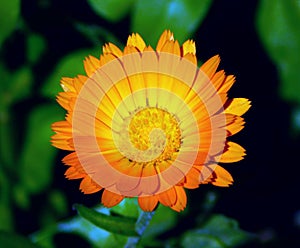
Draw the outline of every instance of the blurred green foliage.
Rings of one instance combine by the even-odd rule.
[[[170,29],[176,35],[176,39],[181,43],[190,37],[194,32],[206,15],[209,8],[213,0],[204,0],[200,1],[188,0],[168,0],[164,1],[156,0],[151,1],[143,0],[137,0],[137,1],[132,11],[131,32],[137,32],[151,45],[155,47],[158,38],[165,29]],[[153,25],[158,23],[160,25]]]
[[[136,0],[129,0],[125,1],[115,0],[106,1],[96,0],[88,0],[88,1],[90,5],[97,14],[106,19],[113,22],[120,21],[130,10],[130,9],[135,1]]]
[[[300,30],[299,26],[300,18],[300,6],[299,1],[283,0],[276,0],[272,1],[266,0],[261,0],[258,7],[257,14],[257,29],[263,44],[270,57],[277,67],[281,81],[279,92],[284,99],[295,102],[300,103],[300,81],[299,66],[300,58],[299,60],[300,48]]]
[[[54,178],[54,169],[58,151],[52,147],[49,140],[52,133],[49,125],[64,118],[64,111],[55,102],[55,97],[60,90],[60,77],[73,77],[79,74],[84,74],[83,59],[89,55],[99,56],[104,41],[110,41],[119,45],[122,43],[115,34],[99,24],[88,24],[81,20],[72,19],[74,28],[82,38],[91,42],[91,46],[69,51],[58,59],[55,66],[50,68],[41,82],[35,73],[48,48],[47,37],[28,28],[21,14],[21,4],[19,0],[12,0],[0,2],[0,45],[2,54],[16,32],[22,32],[25,37],[25,58],[22,64],[15,68],[11,68],[3,56],[0,60],[0,165],[0,247],[55,247],[54,239],[57,234],[69,234],[78,235],[84,239],[93,247],[120,247],[125,245],[130,236],[136,235],[136,223],[142,213],[135,199],[129,199],[111,209],[101,207],[89,208],[79,205],[75,205],[79,215],[71,217],[66,195],[63,191],[51,188]],[[164,29],[171,29],[180,43],[192,36],[206,16],[213,1],[173,0],[160,1],[134,0],[127,1],[119,0],[102,1],[98,0],[87,0],[91,10],[108,24],[119,25],[126,16],[130,21],[129,30],[140,33],[148,44],[155,45],[158,38]],[[300,48],[300,4],[296,1],[274,0],[260,0],[257,12],[257,29],[265,49],[277,67],[281,80],[280,92],[285,99],[300,103],[300,75],[298,71]],[[178,235],[163,240],[158,237],[178,227],[190,210],[179,214],[163,206],[159,206],[152,220],[139,240],[139,246],[168,247],[188,247],[192,244],[198,247],[234,247],[250,240],[254,236],[238,228],[238,222],[222,215],[210,214],[216,200],[216,194],[209,192],[202,204],[202,212],[196,213],[195,219],[202,220],[184,230]],[[17,234],[15,209],[26,212],[33,208],[31,201],[33,197],[37,197],[43,194],[47,195],[36,214],[41,229],[27,237]],[[33,102],[25,111],[19,130],[15,130],[15,122],[19,120],[12,110],[28,101]],[[44,1],[45,6],[51,5],[51,1]],[[299,111],[295,111],[297,115],[299,126]],[[37,98],[42,104],[33,100]]]
[[[21,3],[20,5],[20,0],[12,0],[10,1],[1,1],[0,16],[0,31],[1,29],[0,36],[0,46],[1,48],[2,44],[7,37],[13,32],[16,26],[19,19],[20,13]]]

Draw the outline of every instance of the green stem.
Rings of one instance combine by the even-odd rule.
[[[128,238],[128,240],[125,246],[125,248],[131,248],[136,247],[137,244],[141,238],[142,235],[149,224],[152,218],[155,213],[155,211],[151,212],[142,212],[138,219],[136,223],[136,230],[139,236],[137,237],[132,237]]]

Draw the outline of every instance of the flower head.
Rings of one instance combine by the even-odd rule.
[[[54,123],[51,127],[56,134],[52,138],[52,144],[59,149],[73,151],[62,160],[69,167],[65,174],[68,179],[81,179],[80,188],[86,194],[94,193],[103,190],[102,203],[109,208],[116,205],[126,197],[138,197],[139,206],[145,211],[151,211],[160,203],[177,211],[183,210],[186,206],[187,200],[184,188],[193,189],[208,183],[218,186],[229,186],[233,181],[231,174],[218,164],[240,161],[245,154],[245,150],[239,145],[226,139],[240,131],[244,125],[244,120],[241,116],[250,108],[250,102],[244,98],[228,99],[227,93],[235,80],[234,75],[226,76],[223,70],[216,72],[220,61],[219,56],[214,56],[198,68],[195,43],[189,39],[180,46],[170,31],[166,31],[161,35],[155,50],[151,46],[147,46],[139,34],[131,34],[123,51],[111,43],[106,44],[99,59],[90,56],[83,62],[87,76],[80,75],[74,78],[62,78],[61,83],[64,92],[59,93],[57,100],[60,105],[67,110],[66,120]]]

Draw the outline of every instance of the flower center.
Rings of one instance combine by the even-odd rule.
[[[162,171],[170,166],[177,156],[181,145],[181,131],[177,120],[175,116],[165,110],[153,107],[149,107],[137,111],[130,116],[125,122],[126,127],[122,128],[123,134],[120,140],[123,141],[127,138],[128,142],[120,142],[119,145],[120,150],[127,158],[132,163],[145,167],[151,166],[160,167],[160,171]]]

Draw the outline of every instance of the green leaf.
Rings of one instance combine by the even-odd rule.
[[[155,46],[160,35],[165,29],[169,29],[174,33],[175,39],[178,39],[181,43],[192,35],[205,17],[212,2],[212,0],[204,0],[200,1],[188,0],[164,0],[166,1],[156,0],[151,1],[145,0],[138,0],[134,6],[132,20],[131,29],[133,32],[137,32],[142,35],[146,42],[152,44],[150,45]]]
[[[1,29],[0,36],[0,47],[2,47],[2,44],[5,39],[13,32],[16,26],[19,17],[20,11],[20,0],[11,0],[9,1],[1,1],[0,6],[0,31]]]
[[[300,82],[299,65],[300,43],[300,31],[299,27],[300,19],[300,6],[299,1],[273,0],[274,1],[265,0],[261,0],[258,7],[257,14],[257,29],[262,42],[270,57],[277,67],[281,82],[280,89],[280,93],[283,98],[290,101],[300,102]]]
[[[19,162],[20,174],[20,182],[27,192],[32,193],[38,193],[43,191],[50,183],[52,179],[52,171],[54,164],[56,152],[57,152],[55,148],[50,145],[50,138],[53,133],[50,127],[53,122],[63,119],[64,113],[63,109],[56,105],[50,104],[39,106],[31,112],[28,118],[28,126],[23,149],[21,153]]]
[[[111,208],[110,211],[112,213],[120,215],[127,217],[133,218],[137,219],[142,211],[139,206],[137,200],[137,198],[126,198],[117,205]]]
[[[64,57],[60,60],[55,68],[42,87],[41,94],[46,97],[55,98],[58,92],[62,91],[60,85],[60,81],[62,77],[74,77],[80,74],[85,74],[84,69],[83,62],[84,58],[90,55],[94,55],[95,57],[99,57],[101,50],[101,46],[89,49],[79,50],[69,54]]]
[[[15,234],[6,232],[0,231],[0,241],[1,247],[10,248],[36,248],[41,247],[31,242],[26,238],[20,235]]]
[[[54,235],[59,234],[67,233],[79,235],[91,243],[93,248],[94,247],[108,248],[113,247],[124,247],[126,243],[128,238],[125,236],[112,233],[100,228],[95,228],[95,225],[88,220],[79,216],[77,216],[67,220],[61,221],[56,225],[52,225],[48,226],[41,230],[31,235],[31,239],[36,243],[42,246],[42,247],[53,248],[55,247],[53,241]],[[110,209],[105,208],[102,206],[95,207],[95,211],[100,212],[104,214],[110,214]]]
[[[92,209],[90,209],[76,203],[75,207],[78,211],[79,215],[88,220],[95,225],[110,232],[127,236],[138,236],[137,231],[136,233],[135,227],[136,219],[128,217],[110,216],[96,211]]]
[[[109,21],[116,22],[122,19],[129,11],[131,6],[135,0],[125,0],[127,1],[121,0],[111,0],[107,1],[99,0],[88,0],[88,2],[95,13]]]
[[[9,178],[7,176],[2,169],[3,167],[0,170],[0,187],[1,191],[0,198],[0,225],[0,230],[3,231],[9,231],[13,230],[13,211],[11,207],[10,184]]]
[[[253,235],[244,231],[239,229],[237,221],[234,220],[222,215],[212,215],[208,221],[199,229],[194,230],[186,232],[183,236],[181,241],[182,247],[190,247],[190,244],[192,244],[196,247],[213,247],[217,248],[228,247],[235,247],[239,245],[243,244],[250,240],[253,236]]]

